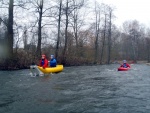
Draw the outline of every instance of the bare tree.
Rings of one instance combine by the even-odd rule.
[[[27,48],[27,40],[28,42],[27,30],[28,29],[24,28],[23,37],[24,46],[24,50],[28,49]]]
[[[95,53],[94,57],[95,55],[94,59],[94,63],[97,63],[98,51],[98,40],[100,32],[100,27],[101,13],[101,7],[95,0],[95,14],[96,18],[94,19],[96,19],[95,24]]]
[[[16,11],[15,13],[20,13],[18,12],[17,12],[17,6],[18,8],[22,7],[20,8],[26,8],[24,7],[27,2],[28,4],[28,1],[24,1],[16,0],[18,1],[10,0],[8,1],[0,1],[0,2],[2,6],[0,8],[4,9],[9,9],[8,10],[8,17],[5,17],[9,19],[8,20],[7,22],[5,21],[1,18],[0,17],[1,22],[3,22],[7,28],[7,44],[8,52],[7,57],[10,58],[11,58],[14,52],[13,53],[14,38],[14,30],[15,28],[13,27],[15,19],[14,21],[14,19],[16,15],[14,15],[14,7]],[[6,14],[7,12],[5,12],[5,10],[4,11]]]
[[[104,49],[106,37],[106,29],[107,25],[106,27],[107,21],[107,15],[105,13],[104,20],[105,20],[104,23],[103,34],[102,38],[103,36],[102,41],[101,53],[100,58],[100,64],[102,64],[104,52]]]
[[[9,0],[9,8],[8,13],[9,11],[8,15],[9,13],[8,22],[8,27],[7,25],[8,33],[8,57],[11,58],[13,54],[13,14],[14,4],[14,0]]]
[[[147,34],[146,32],[147,36],[145,39],[146,50],[147,56],[147,62],[150,63],[150,29],[147,29]]]
[[[123,52],[124,51],[126,51],[127,55],[126,53],[126,57],[125,55],[124,58],[128,58],[134,60],[134,62],[135,62],[140,59],[145,59],[146,54],[147,53],[142,50],[146,50],[145,47],[146,49],[145,37],[147,37],[148,37],[148,35],[146,36],[145,31],[145,26],[144,26],[141,24],[136,20],[131,20],[133,21],[127,21],[123,23],[123,28],[124,36],[126,37],[122,37],[122,43],[124,44],[122,48],[123,51],[122,50],[122,54]]]
[[[130,25],[130,37],[132,46],[133,54],[133,58],[135,62],[136,62],[138,58],[138,53],[139,55],[138,51],[138,47],[139,37],[140,36],[139,31],[140,26],[138,21],[134,20],[136,21],[133,21]]]
[[[75,39],[76,49],[78,52],[78,42],[79,44],[78,40],[79,40],[78,34],[80,29],[83,25],[84,23],[83,19],[80,19],[81,14],[80,16],[79,12],[80,14],[80,9],[84,6],[85,2],[84,0],[73,0],[73,11],[71,17],[72,15],[73,23],[71,23],[73,28],[74,37]],[[83,17],[84,19],[84,14],[82,10]]]
[[[58,31],[57,38],[56,49],[55,54],[56,60],[58,57],[59,48],[60,40],[60,31],[61,33],[60,28],[61,26],[60,25],[62,13],[62,0],[60,0],[59,5],[59,11],[58,24]]]
[[[147,52],[147,62],[150,63],[150,38],[146,38],[146,42]]]
[[[66,58],[66,53],[68,40],[68,31],[69,17],[69,0],[66,0],[66,5],[64,10],[65,12],[65,41],[64,48],[62,54],[63,58],[62,56],[62,63],[65,63],[66,62],[65,58],[66,60],[65,56]]]
[[[109,14],[108,13],[109,19],[109,23],[108,36],[108,49],[107,53],[108,53],[107,59],[107,63],[110,64],[111,57],[111,53],[112,41],[112,21],[113,11],[114,9],[112,7],[108,6],[108,10]]]
[[[36,53],[37,57],[40,57],[41,55],[41,42],[42,38],[41,34],[42,30],[41,32],[42,28],[42,21],[43,7],[43,0],[38,1],[40,2],[37,1],[36,3],[38,11],[39,16],[38,25],[38,41]]]

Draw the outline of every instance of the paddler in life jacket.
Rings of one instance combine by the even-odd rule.
[[[56,67],[57,63],[56,58],[55,60],[54,55],[51,55],[50,58],[50,67]]]
[[[46,55],[43,54],[41,60],[40,61],[40,65],[39,66],[43,67],[44,70],[47,66],[48,68],[48,60],[46,59]]]
[[[130,68],[130,66],[125,59],[124,61],[123,59],[123,64],[119,67]]]

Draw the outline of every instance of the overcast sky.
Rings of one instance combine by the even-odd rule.
[[[120,26],[120,24],[121,26],[123,22],[127,20],[135,20],[135,19],[141,23],[145,24],[146,26],[150,26],[150,0],[96,0],[100,3],[102,2],[108,4],[108,5],[112,5],[116,7],[116,9],[114,13],[117,18],[116,17],[115,23]]]

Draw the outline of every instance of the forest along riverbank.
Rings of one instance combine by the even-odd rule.
[[[132,113],[138,113],[136,112],[148,113],[150,109],[150,88],[149,90],[150,84],[150,66],[143,64],[133,64],[130,70],[125,72],[121,72],[117,71],[119,64],[114,64],[110,65],[92,66],[65,67],[63,72],[56,74],[49,75],[41,77],[31,77],[29,69],[14,71],[0,71],[0,113],[40,113],[44,112],[57,113],[77,112],[80,113]]]

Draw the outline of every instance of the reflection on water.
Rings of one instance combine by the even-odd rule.
[[[132,69],[128,71],[124,72],[118,72],[117,69],[119,65],[113,64],[114,65],[91,66],[66,67],[63,72],[55,74],[48,75],[40,77],[41,76],[35,77],[31,77],[29,70],[11,71],[13,72],[5,71],[0,71],[0,113],[148,113],[150,109],[150,79],[149,70],[150,66],[136,64],[132,65]]]

